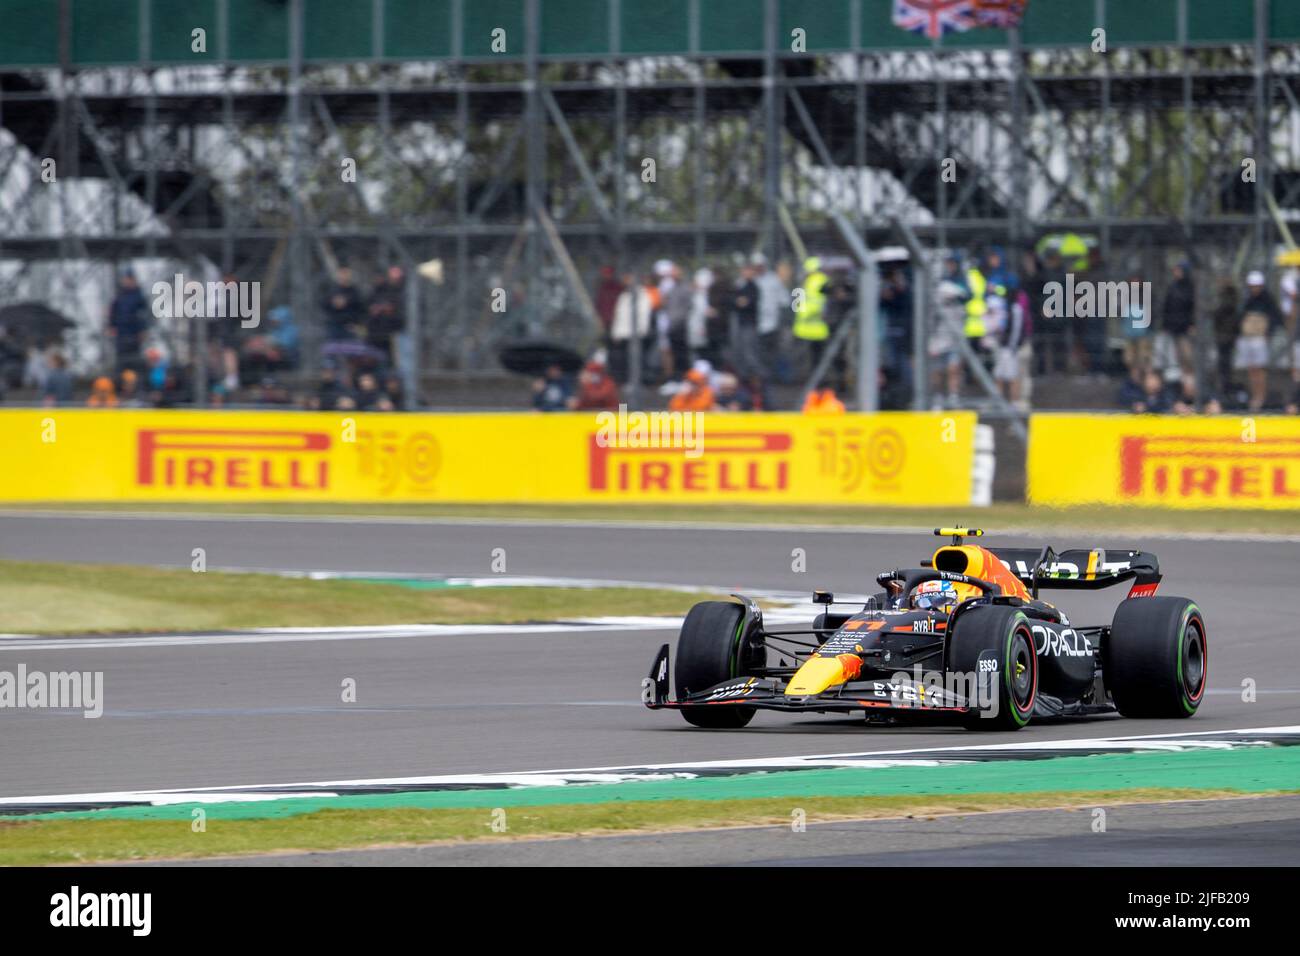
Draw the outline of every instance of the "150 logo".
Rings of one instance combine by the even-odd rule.
[[[432,486],[441,466],[441,449],[435,437],[430,432],[418,431],[405,434],[396,430],[387,429],[380,431],[361,430],[357,433],[358,469],[360,475],[376,480],[380,494],[391,494],[403,483],[423,488]]]
[[[837,479],[841,491],[850,492],[857,490],[869,474],[874,487],[892,485],[898,478],[906,459],[906,442],[900,433],[892,428],[879,428],[866,435],[862,428],[850,427],[839,429],[818,429],[816,442],[820,474]]]

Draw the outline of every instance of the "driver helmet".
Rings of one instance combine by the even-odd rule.
[[[910,593],[909,602],[910,608],[924,610],[936,610],[956,605],[969,596],[966,586],[959,589],[953,582],[944,580],[930,580],[920,584]]]

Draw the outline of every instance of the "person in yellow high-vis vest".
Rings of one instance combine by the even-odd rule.
[[[972,346],[976,348],[987,332],[985,317],[987,309],[986,301],[987,279],[978,266],[972,265],[967,272],[966,279],[971,298],[966,302],[965,335]]]
[[[802,301],[795,311],[793,333],[796,338],[809,344],[814,369],[820,361],[830,331],[825,319],[826,297],[825,290],[830,278],[821,268],[820,259],[811,256],[803,262],[805,275],[802,287]]]

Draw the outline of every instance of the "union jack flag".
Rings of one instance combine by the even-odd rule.
[[[932,40],[950,32],[963,32],[976,26],[974,14],[976,0],[894,0],[893,24],[910,32],[923,33]]]
[[[978,25],[992,28],[1007,29],[1020,26],[1028,0],[974,0],[974,16]]]

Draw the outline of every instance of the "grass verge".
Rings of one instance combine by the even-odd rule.
[[[130,566],[0,561],[0,632],[37,634],[217,630],[261,627],[373,626],[430,623],[457,624],[504,624],[609,615],[680,615],[708,594],[644,588],[590,588],[511,587],[430,589],[352,580],[315,580],[263,574],[208,572]]]
[[[1060,508],[1000,502],[989,507],[894,507],[635,504],[614,505],[556,504],[462,504],[224,503],[87,502],[0,504],[4,511],[139,512],[166,514],[303,516],[611,522],[684,522],[803,526],[817,525],[893,527],[919,529],[960,522],[985,528],[993,533],[1023,531],[1059,533],[1063,530],[1123,532],[1133,537],[1142,533],[1300,534],[1300,510],[1174,509],[1147,507],[1088,506]]]
[[[1090,792],[1052,791],[917,797],[883,796],[769,798],[742,800],[689,800],[519,806],[506,811],[507,833],[493,833],[491,811],[481,808],[368,810],[326,810],[289,817],[262,819],[209,820],[205,832],[193,833],[190,820],[0,820],[0,865],[74,864],[107,861],[189,858],[421,844],[445,841],[494,841],[754,826],[790,826],[796,809],[804,810],[808,822],[1056,808],[1082,809],[1105,805],[1242,797],[1241,791],[1219,789],[1149,788]]]

